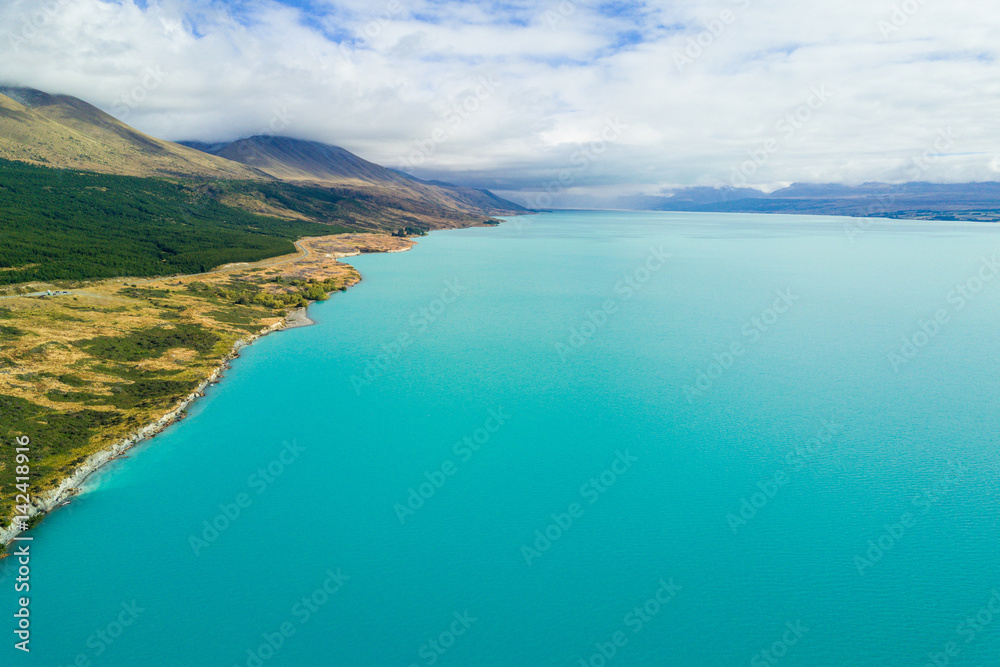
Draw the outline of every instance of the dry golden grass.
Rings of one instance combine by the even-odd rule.
[[[191,283],[225,286],[241,282],[252,284],[280,277],[290,280],[326,280],[337,277],[346,288],[361,279],[353,267],[336,261],[343,257],[370,252],[395,252],[408,249],[414,244],[409,239],[373,234],[348,234],[304,239],[297,244],[301,252],[252,264],[230,265],[206,274],[150,279],[118,279],[88,283],[71,291],[72,295],[8,298],[0,302],[11,314],[3,323],[25,330],[26,334],[0,345],[0,356],[15,365],[0,369],[0,394],[18,396],[49,407],[64,409],[75,407],[72,403],[54,402],[44,396],[49,389],[65,390],[66,386],[54,378],[69,373],[82,377],[97,388],[110,379],[88,368],[95,359],[76,346],[78,342],[100,336],[124,336],[130,333],[175,323],[199,324],[218,334],[228,343],[248,335],[248,329],[218,320],[220,311],[246,311],[245,307],[220,303],[187,291]],[[194,350],[179,347],[157,358],[134,362],[139,370],[190,370],[198,364]],[[283,319],[281,314],[258,309],[260,316],[243,327],[265,328]],[[151,298],[135,298],[121,293],[133,285],[144,291],[164,291],[165,295]],[[286,293],[296,288],[265,282],[261,287],[267,292]],[[60,289],[51,285],[37,283],[20,288],[33,290]],[[177,318],[164,319],[164,313],[177,312]],[[18,378],[38,375],[30,382]],[[214,363],[200,364],[212,369]]]
[[[159,377],[196,383],[205,380],[219,366],[237,341],[284,319],[284,313],[260,306],[237,305],[202,290],[192,291],[193,283],[230,289],[243,284],[265,292],[288,293],[303,289],[289,284],[270,282],[276,278],[322,282],[334,279],[335,288],[351,286],[361,279],[356,270],[336,259],[362,252],[398,251],[410,248],[414,242],[386,235],[355,234],[305,239],[298,243],[299,253],[252,264],[228,266],[207,274],[152,279],[117,279],[59,288],[37,284],[16,286],[23,291],[54,289],[70,290],[69,296],[22,296],[0,300],[1,324],[25,332],[21,335],[0,337],[0,395],[22,399],[63,413],[116,410],[123,418],[121,422],[94,433],[84,447],[51,453],[45,467],[52,472],[34,484],[35,493],[52,488],[90,453],[100,450],[171,411],[182,395],[134,408],[115,408],[109,401],[125,381],[121,372],[157,372]],[[196,324],[219,337],[210,352],[202,354],[188,347],[175,347],[153,357],[131,362],[113,362],[90,355],[79,343],[101,336],[121,337],[159,327],[169,329],[181,324]],[[0,494],[0,520],[10,515],[9,493]],[[5,471],[5,462],[0,455],[0,472]]]
[[[0,157],[54,167],[136,176],[199,176],[267,180],[266,176],[242,165],[143,134],[89,104],[72,97],[47,95],[36,90],[7,91],[12,95],[30,98],[28,107],[4,94],[0,96]]]

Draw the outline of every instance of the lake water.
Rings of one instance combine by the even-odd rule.
[[[253,344],[185,420],[92,480],[87,492],[32,533],[32,655],[18,653],[8,632],[0,663],[48,665],[321,666],[778,665],[996,665],[1000,655],[1000,379],[1000,279],[994,277],[1000,227],[989,225],[709,214],[573,212],[519,218],[502,226],[433,233],[409,253],[352,258],[365,281],[309,311],[319,326],[282,332]],[[10,558],[1,575],[7,609],[15,608]]]

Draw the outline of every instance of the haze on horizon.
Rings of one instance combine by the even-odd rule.
[[[11,0],[0,5],[0,82],[78,96],[145,132],[169,140],[225,141],[255,134],[276,134],[337,144],[376,162],[421,176],[485,188],[530,206],[543,188],[555,192],[555,202],[577,195],[661,194],[677,187],[747,185],[770,190],[788,183],[932,182],[1000,181],[1000,132],[995,105],[1000,89],[1000,7],[966,0],[853,0],[815,5],[786,0],[473,2],[413,0],[118,0]]]

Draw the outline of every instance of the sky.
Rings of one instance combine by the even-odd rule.
[[[771,191],[789,183],[950,182],[1000,180],[1000,65],[1000,5],[986,0],[843,0],[819,3],[796,0],[567,0],[462,2],[439,0],[0,0],[0,82],[78,96],[145,132],[167,140],[227,141],[256,134],[282,135],[340,145],[372,161],[424,177],[489,188],[525,204],[544,204],[581,196],[657,195],[690,186],[748,186]]]

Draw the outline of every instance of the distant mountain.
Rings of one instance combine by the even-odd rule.
[[[82,100],[68,96],[56,96],[28,88],[0,87],[0,158],[56,167],[122,175],[209,178],[263,179],[271,180],[269,176],[240,164],[143,134]]]
[[[181,142],[182,144],[250,167],[284,181],[302,184],[319,185],[343,191],[387,197],[421,211],[442,207],[462,211],[470,214],[507,215],[525,212],[524,208],[512,202],[506,201],[487,191],[441,183],[426,182],[368,161],[342,148],[317,142],[270,136],[255,136],[230,143],[209,144],[202,142]]]
[[[751,188],[721,188],[695,187],[681,190],[669,197],[659,196],[643,196],[623,197],[616,200],[616,207],[622,208],[644,210],[686,210],[703,206],[710,206],[732,201],[765,197],[765,193]]]
[[[399,174],[410,181],[437,188],[447,190],[453,199],[471,206],[488,210],[492,209],[497,211],[496,215],[506,215],[523,213],[529,210],[522,206],[499,196],[487,189],[465,187],[441,181],[425,181],[399,171],[390,169],[389,171]]]
[[[769,194],[745,188],[692,188],[680,190],[668,196],[621,197],[610,202],[608,207],[641,210],[720,212],[777,213],[957,220],[1000,221],[1000,182],[941,184],[915,182],[903,184],[868,183],[857,186],[834,184],[794,184]]]

